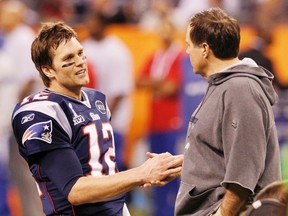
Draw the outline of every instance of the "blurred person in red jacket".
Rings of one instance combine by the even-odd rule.
[[[161,48],[154,53],[147,61],[138,79],[136,84],[139,89],[144,88],[149,89],[152,95],[152,99],[150,107],[149,136],[150,151],[158,153],[165,152],[169,152],[174,155],[177,151],[177,143],[179,136],[179,130],[181,126],[180,101],[180,89],[182,77],[182,62],[183,54],[181,45],[175,40],[175,27],[171,21],[165,18],[161,23],[157,29],[161,42]],[[174,180],[166,186],[161,188],[153,189],[153,197],[155,205],[154,214],[156,216],[161,215],[166,216],[173,215],[174,209],[174,203],[176,198],[178,187],[178,181]]]

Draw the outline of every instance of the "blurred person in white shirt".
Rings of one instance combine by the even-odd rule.
[[[4,1],[0,3],[0,30],[3,36],[3,41],[2,50],[9,59],[14,68],[13,70],[13,85],[7,86],[8,82],[5,81],[3,87],[1,82],[1,88],[5,88],[5,95],[14,106],[18,100],[23,98],[32,92],[36,91],[43,85],[37,71],[30,57],[30,52],[32,41],[34,40],[35,36],[33,29],[25,23],[25,16],[27,11],[27,7],[22,2],[14,0],[10,1]],[[9,132],[4,132],[5,135],[3,139],[10,145],[10,149],[8,149],[8,156],[11,179],[20,196],[21,208],[24,216],[38,215],[42,215],[41,211],[40,202],[37,191],[35,182],[30,173],[27,165],[23,159],[19,156],[17,144]],[[12,108],[6,105],[6,100],[1,99],[7,112],[3,117],[12,116],[8,113],[12,112]],[[12,74],[6,71],[6,74],[12,75]]]
[[[126,170],[126,165],[123,156],[125,148],[125,135],[129,127],[131,118],[132,106],[130,97],[134,88],[133,77],[133,63],[132,56],[129,49],[127,47],[122,41],[115,36],[111,35],[107,35],[106,30],[107,24],[107,17],[97,12],[92,12],[88,15],[87,22],[87,29],[89,29],[90,36],[82,43],[87,57],[96,72],[97,81],[96,88],[106,94],[108,102],[108,105],[112,114],[112,124],[114,132],[114,136],[116,149],[116,160],[120,171]]]
[[[16,83],[14,78],[15,74],[15,68],[11,60],[5,52],[0,48],[0,108],[1,112],[0,119],[0,141],[1,145],[0,152],[0,209],[0,216],[9,216],[10,212],[8,204],[9,178],[8,165],[9,149],[9,145],[10,125],[10,117],[12,113],[12,110],[16,102],[15,97],[10,96],[16,94],[15,89],[15,85]]]

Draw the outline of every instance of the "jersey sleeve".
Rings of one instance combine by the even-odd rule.
[[[40,166],[42,178],[49,178],[56,186],[61,193],[68,197],[70,191],[76,182],[83,174],[82,168],[79,160],[75,152],[71,149],[59,149],[45,153],[42,158],[41,156]]]
[[[68,134],[59,120],[58,121],[49,114],[49,112],[46,113],[38,111],[28,109],[20,112],[13,118],[12,123],[14,134],[19,145],[20,152],[23,156],[28,157],[34,154],[41,153],[57,149],[67,148],[71,148],[70,139]]]

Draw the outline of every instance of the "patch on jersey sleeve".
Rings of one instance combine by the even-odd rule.
[[[24,144],[27,140],[37,139],[49,143],[47,144],[51,144],[52,140],[52,121],[50,120],[45,122],[40,122],[32,125],[25,131],[22,137],[22,142],[23,146]]]

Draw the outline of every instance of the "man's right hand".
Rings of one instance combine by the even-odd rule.
[[[142,186],[145,188],[153,186],[161,186],[165,185],[177,177],[181,174],[183,158],[183,155],[180,155],[174,156],[169,153],[167,153],[157,154],[148,152],[147,155],[149,158],[148,160],[144,162],[144,164],[140,166],[143,173],[141,174],[145,174],[144,178],[144,182]]]

